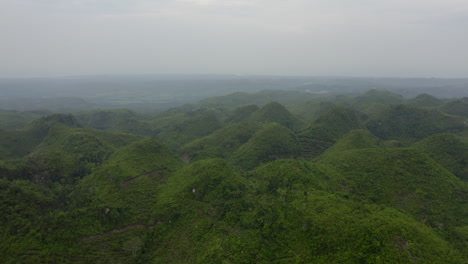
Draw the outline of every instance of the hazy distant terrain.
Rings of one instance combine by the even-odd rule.
[[[416,96],[421,93],[425,93],[441,98],[468,97],[468,79],[447,79],[423,78],[419,79],[379,78],[314,77],[262,76],[219,75],[103,75],[101,76],[88,76],[53,78],[0,79],[0,109],[24,111],[31,110],[46,109],[57,112],[71,112],[81,110],[112,108],[128,108],[140,111],[149,111],[162,110],[187,103],[192,103],[208,97],[227,95],[234,92],[248,92],[252,93],[264,90],[293,90],[319,96],[329,96],[338,94],[353,95],[371,89],[388,90],[402,95],[407,98]]]

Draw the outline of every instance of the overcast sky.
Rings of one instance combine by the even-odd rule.
[[[153,74],[180,73],[189,74],[206,73],[294,75],[428,77],[468,77],[468,0],[108,0],[0,0],[0,77],[18,77],[105,74]]]

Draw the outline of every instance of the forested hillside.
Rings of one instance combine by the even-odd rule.
[[[233,94],[205,99],[197,103],[183,105],[153,114],[144,114],[128,109],[97,109],[68,113],[41,111],[0,111],[0,258],[2,263],[326,263],[468,263],[468,98],[440,99],[428,94],[407,98],[391,91],[371,90],[360,93],[318,97],[308,92],[292,90]]]

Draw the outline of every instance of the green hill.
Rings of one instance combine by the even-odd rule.
[[[464,97],[466,98],[454,100],[446,103],[439,108],[442,111],[449,114],[461,116],[468,117],[468,98]]]
[[[136,118],[137,114],[133,111],[128,109],[114,109],[110,110],[96,110],[84,112],[80,112],[74,113],[77,119],[87,126],[97,129],[105,130],[114,129],[120,123],[128,119]]]
[[[93,129],[72,128],[62,125],[56,125],[49,130],[47,137],[33,151],[23,162],[23,166],[22,170],[27,169],[27,173],[35,175],[35,182],[44,182],[51,181],[65,183],[69,184],[74,183],[79,179],[92,172],[92,170],[99,166],[117,149],[141,138],[134,135],[92,130]]]
[[[392,105],[401,104],[404,102],[404,98],[401,95],[393,93],[388,91],[382,90],[371,89],[363,94],[352,99],[351,103],[353,106],[362,107],[368,105],[366,104],[374,103],[378,103],[386,105]]]
[[[342,187],[345,184],[343,175],[338,171],[332,167],[327,165],[314,163],[300,159],[282,159],[267,163],[258,167],[249,173],[249,177],[257,190],[261,194],[267,193],[277,195],[283,195],[283,192],[303,191],[307,192],[314,189],[332,192],[346,193],[348,191]]]
[[[468,220],[466,203],[467,187],[462,181],[427,156],[415,150],[399,148],[391,149],[383,149],[372,148],[344,151],[323,157],[319,162],[336,167],[348,180],[348,187],[353,197],[375,203],[382,204],[403,210],[410,213],[418,220],[426,223],[431,226],[440,228],[444,225],[466,225]]]
[[[414,144],[413,147],[428,155],[451,172],[464,181],[468,181],[468,144],[461,141],[455,136],[452,134],[437,134],[428,137]]]
[[[327,166],[291,160],[280,160],[262,166],[247,174],[247,179],[243,179],[227,164],[219,160],[203,160],[183,169],[170,178],[165,190],[161,190],[160,199],[170,213],[172,219],[156,227],[147,240],[146,251],[149,256],[141,255],[141,259],[153,259],[155,263],[249,263],[253,260],[257,263],[381,263],[387,261],[398,263],[412,262],[416,257],[420,262],[449,263],[464,262],[463,255],[450,244],[445,241],[432,229],[400,211],[383,206],[370,205],[346,199],[316,189],[332,189],[341,185],[329,178],[337,172]],[[201,194],[197,194],[201,187]]]
[[[220,129],[205,137],[193,141],[187,144],[182,148],[181,152],[185,153],[185,157],[190,160],[195,160],[218,157],[229,158],[240,146],[248,141],[262,126],[254,122],[245,121],[233,124]]]
[[[298,133],[298,137],[302,145],[304,156],[309,158],[318,156],[323,153],[326,149],[330,147],[343,135],[354,129],[359,129],[363,128],[362,121],[365,117],[360,113],[353,109],[342,107],[336,107],[322,115],[309,127]]]
[[[357,149],[376,148],[380,148],[384,146],[380,139],[374,136],[370,131],[362,129],[357,130],[353,130],[343,136],[331,147],[326,150],[321,156],[321,157],[337,155],[344,151]]]
[[[165,175],[169,172],[177,170],[182,164],[181,160],[158,141],[147,138],[132,143],[118,150],[110,156],[108,160],[98,169],[92,174],[84,178],[80,185],[85,192],[92,186],[90,196],[92,196],[95,203],[102,207],[121,208],[127,208],[129,203],[143,202],[146,198],[142,192],[151,192],[151,188],[161,180],[161,175]],[[141,189],[136,189],[130,188],[134,185]],[[130,197],[132,194],[140,197]],[[149,186],[144,186],[145,182]]]
[[[285,107],[280,104],[276,102],[270,102],[257,111],[252,114],[250,120],[260,123],[265,123],[276,122],[285,126],[293,130],[300,129],[304,124],[303,122],[289,112]]]
[[[315,99],[302,104],[298,104],[290,107],[292,113],[293,113],[299,117],[310,122],[313,122],[323,114],[329,111],[335,107],[337,105],[333,102],[322,99]]]
[[[254,94],[240,94],[211,99],[195,105],[185,105],[155,114],[152,118],[124,109],[100,110],[68,114],[58,114],[41,117],[19,130],[0,130],[0,263],[20,263],[333,263],[468,263],[468,187],[467,183],[468,135],[465,116],[445,113],[441,110],[453,101],[465,103],[465,99],[438,101],[425,94],[409,100],[388,92],[372,90],[355,98],[356,92],[333,96],[338,89],[323,83],[333,94],[303,96],[304,92],[266,91]],[[317,92],[326,89],[316,83]]]
[[[278,159],[297,157],[300,153],[300,145],[298,140],[292,131],[281,124],[275,123],[269,123],[256,133],[244,144],[233,153],[232,159],[234,163],[245,169],[250,169],[266,162]]]
[[[304,102],[308,101],[317,97],[318,96],[313,94],[302,92],[296,91],[268,90],[264,90],[253,94],[242,92],[238,92],[223,96],[214,97],[206,99],[200,101],[200,105],[210,107],[235,107],[252,104],[261,106],[271,102],[277,102],[288,107]]]
[[[252,112],[253,113],[260,109],[259,108],[257,105],[248,105],[244,106],[241,106],[236,108],[230,115],[227,120],[227,123],[234,123],[242,121],[246,119],[251,116]]]
[[[380,117],[369,121],[367,124],[368,129],[375,135],[383,139],[407,139],[411,140],[424,138],[434,134],[448,132],[456,132],[464,129],[463,119],[457,117],[444,114],[436,110],[418,108],[402,105],[396,105],[381,114]]]
[[[54,114],[36,119],[20,131],[12,130],[0,130],[0,159],[20,158],[32,152],[35,147],[42,142],[49,132],[51,128],[58,124],[76,128],[80,127],[79,123],[73,115],[67,114]]]
[[[12,110],[0,110],[0,129],[10,130],[15,129],[21,129],[23,128],[32,121],[41,117],[52,114],[49,110],[26,111],[21,111],[23,112]]]
[[[408,101],[407,103],[413,106],[418,107],[435,107],[440,105],[443,104],[443,101],[435,97],[428,94],[421,94],[416,97],[409,100]]]
[[[157,119],[151,121],[153,133],[155,138],[163,142],[173,149],[177,149],[189,142],[208,135],[222,127],[222,123],[213,111],[206,111],[208,112],[197,113],[192,116],[187,114],[179,113],[170,116]]]

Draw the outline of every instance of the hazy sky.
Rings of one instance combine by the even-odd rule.
[[[0,0],[0,77],[58,76],[91,74],[208,73],[305,75],[456,77],[468,77],[468,0],[184,0]]]

